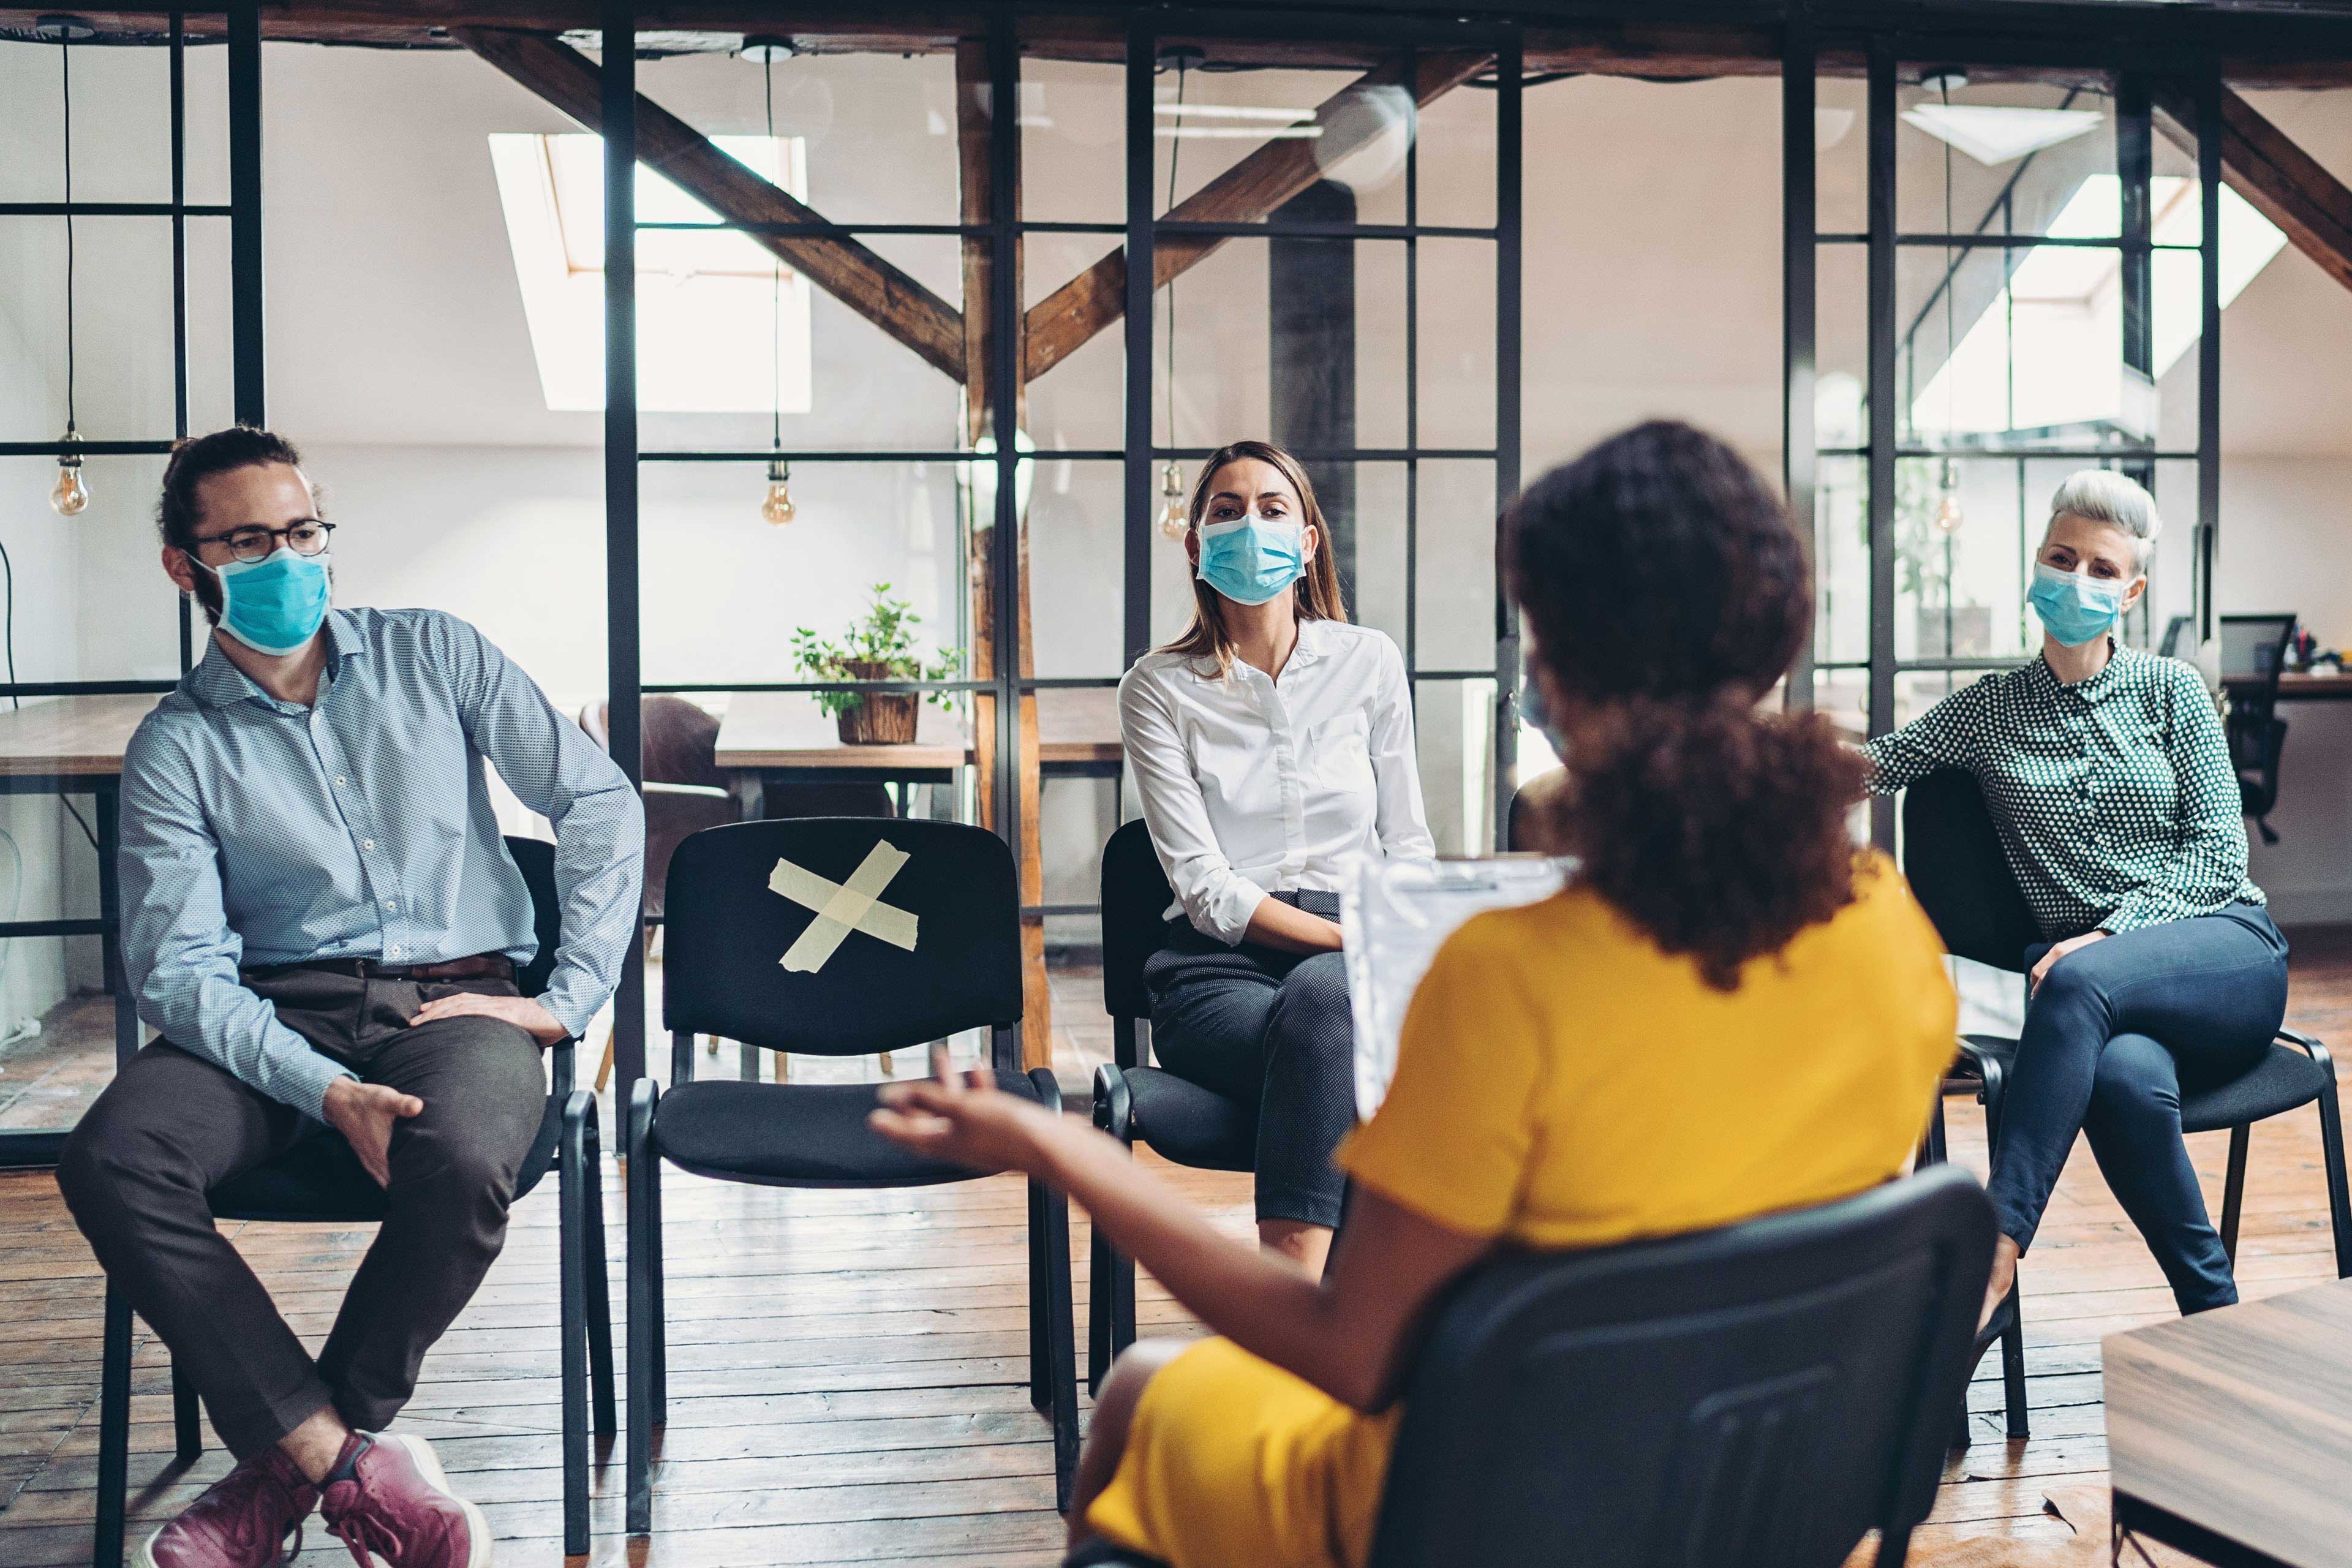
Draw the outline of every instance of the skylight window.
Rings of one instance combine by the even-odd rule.
[[[636,236],[638,405],[647,411],[705,413],[806,413],[812,406],[809,284],[751,237],[719,226],[719,215],[641,163],[636,170],[636,205],[640,222],[710,225],[709,230],[644,229]],[[604,151],[597,135],[501,133],[488,138],[546,405],[551,410],[591,411],[604,408]],[[713,137],[719,148],[797,198],[806,199],[805,146],[799,138]]]
[[[1961,335],[1957,349],[1913,400],[1912,422],[1917,431],[1974,434],[2086,424],[2116,426],[2138,438],[2154,436],[2154,388],[2122,366],[2121,256],[2115,248],[2040,244],[2025,251],[2007,283]],[[2158,249],[2153,254],[2150,305],[2154,377],[2160,379],[2202,335],[2200,258],[2195,249]],[[2221,191],[2220,300],[2225,309],[2286,243],[2283,233],[2226,185]],[[2113,174],[2087,177],[2050,226],[2051,238],[2110,237],[2120,231],[2120,183]],[[2159,175],[2150,180],[2152,241],[2158,247],[2197,245],[2202,216],[2195,180]]]

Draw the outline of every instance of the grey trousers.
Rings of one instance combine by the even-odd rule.
[[[381,1430],[412,1395],[424,1356],[470,1298],[500,1248],[520,1169],[541,1122],[548,1091],[539,1045],[519,1026],[477,1016],[408,1026],[424,1001],[465,991],[515,995],[511,982],[487,979],[428,984],[299,969],[257,972],[247,979],[311,1046],[367,1079],[420,1098],[424,1112],[394,1125],[386,1214],[315,1363],[237,1250],[218,1231],[206,1202],[208,1190],[310,1138],[341,1136],[205,1061],[163,1040],[148,1046],[121,1069],[68,1138],[57,1174],[65,1200],[108,1275],[167,1345],[200,1395],[224,1444],[241,1459],[265,1449],[330,1403],[353,1428]]]
[[[1337,952],[1298,955],[1248,943],[1229,947],[1181,920],[1171,922],[1164,944],[1147,960],[1144,976],[1151,1005],[1152,1047],[1160,1067],[1257,1110],[1255,1213],[1260,1220],[1286,1220],[1337,1227],[1345,1180],[1329,1156],[1355,1121],[1352,1021],[1344,957]],[[1337,918],[1338,895],[1311,891],[1272,895],[1312,913]]]

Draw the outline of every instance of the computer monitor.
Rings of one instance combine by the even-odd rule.
[[[2226,615],[2220,617],[2221,672],[2225,679],[2267,679],[2278,671],[2286,643],[2297,620],[2293,614],[2265,614],[2262,615]]]

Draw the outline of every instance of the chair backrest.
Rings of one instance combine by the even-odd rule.
[[[538,950],[531,962],[518,968],[517,986],[524,997],[534,997],[544,992],[557,958],[561,934],[561,905],[554,877],[554,847],[541,840],[509,837],[504,840],[508,852],[521,873],[531,898]]]
[[[672,1031],[709,1034],[770,1049],[824,1055],[856,1055],[907,1048],[971,1028],[1015,1026],[1023,1016],[1019,892],[1012,853],[1001,838],[982,828],[951,823],[856,817],[811,818],[735,823],[698,831],[679,844],[667,870],[663,984],[665,1026]]]
[[[2185,657],[2182,651],[2183,637],[2187,637],[2192,644],[2196,639],[2190,630],[2195,617],[2189,615],[2174,615],[2168,618],[2159,647],[2160,656],[2168,658]]]
[[[2269,692],[2275,694],[2277,678],[2283,668],[2285,652],[2298,618],[2288,612],[2251,615],[2225,615],[2219,617],[2221,672],[2225,679],[2265,681]]]
[[[716,742],[721,721],[692,700],[669,694],[653,694],[640,698],[640,751],[644,781],[724,788],[730,779],[715,763]],[[583,709],[581,717],[582,728],[599,747],[609,751],[609,700],[601,700]]]
[[[1103,941],[1103,983],[1106,1010],[1116,1019],[1148,1018],[1150,1006],[1143,980],[1144,963],[1163,942],[1166,912],[1175,899],[1142,819],[1134,820],[1118,827],[1108,841],[1103,855],[1100,888],[1100,920]]]
[[[2043,937],[2011,870],[1977,780],[1965,771],[1945,768],[1912,784],[1903,802],[1904,869],[1915,895],[1937,929],[1949,952],[2007,970],[2020,970],[2024,948]]]
[[[1478,1268],[1441,1304],[1412,1374],[1371,1556],[1372,1568],[1576,1562],[1582,1568],[1835,1568],[1870,1528],[1900,1541],[1928,1511],[1971,1369],[1971,1340],[1994,1241],[1990,1207],[1971,1177],[1942,1165],[1850,1199],[1697,1235],[1566,1255],[1520,1256]]]

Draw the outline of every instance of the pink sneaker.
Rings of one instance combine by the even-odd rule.
[[[318,1504],[320,1495],[283,1450],[273,1445],[260,1454],[240,1463],[181,1513],[145,1541],[139,1559],[142,1568],[272,1568],[299,1555],[301,1524]]]
[[[426,1442],[415,1436],[354,1433],[346,1441],[322,1489],[322,1511],[328,1530],[345,1543],[362,1568],[490,1568],[493,1546],[485,1519],[477,1506],[450,1493],[443,1469]]]

